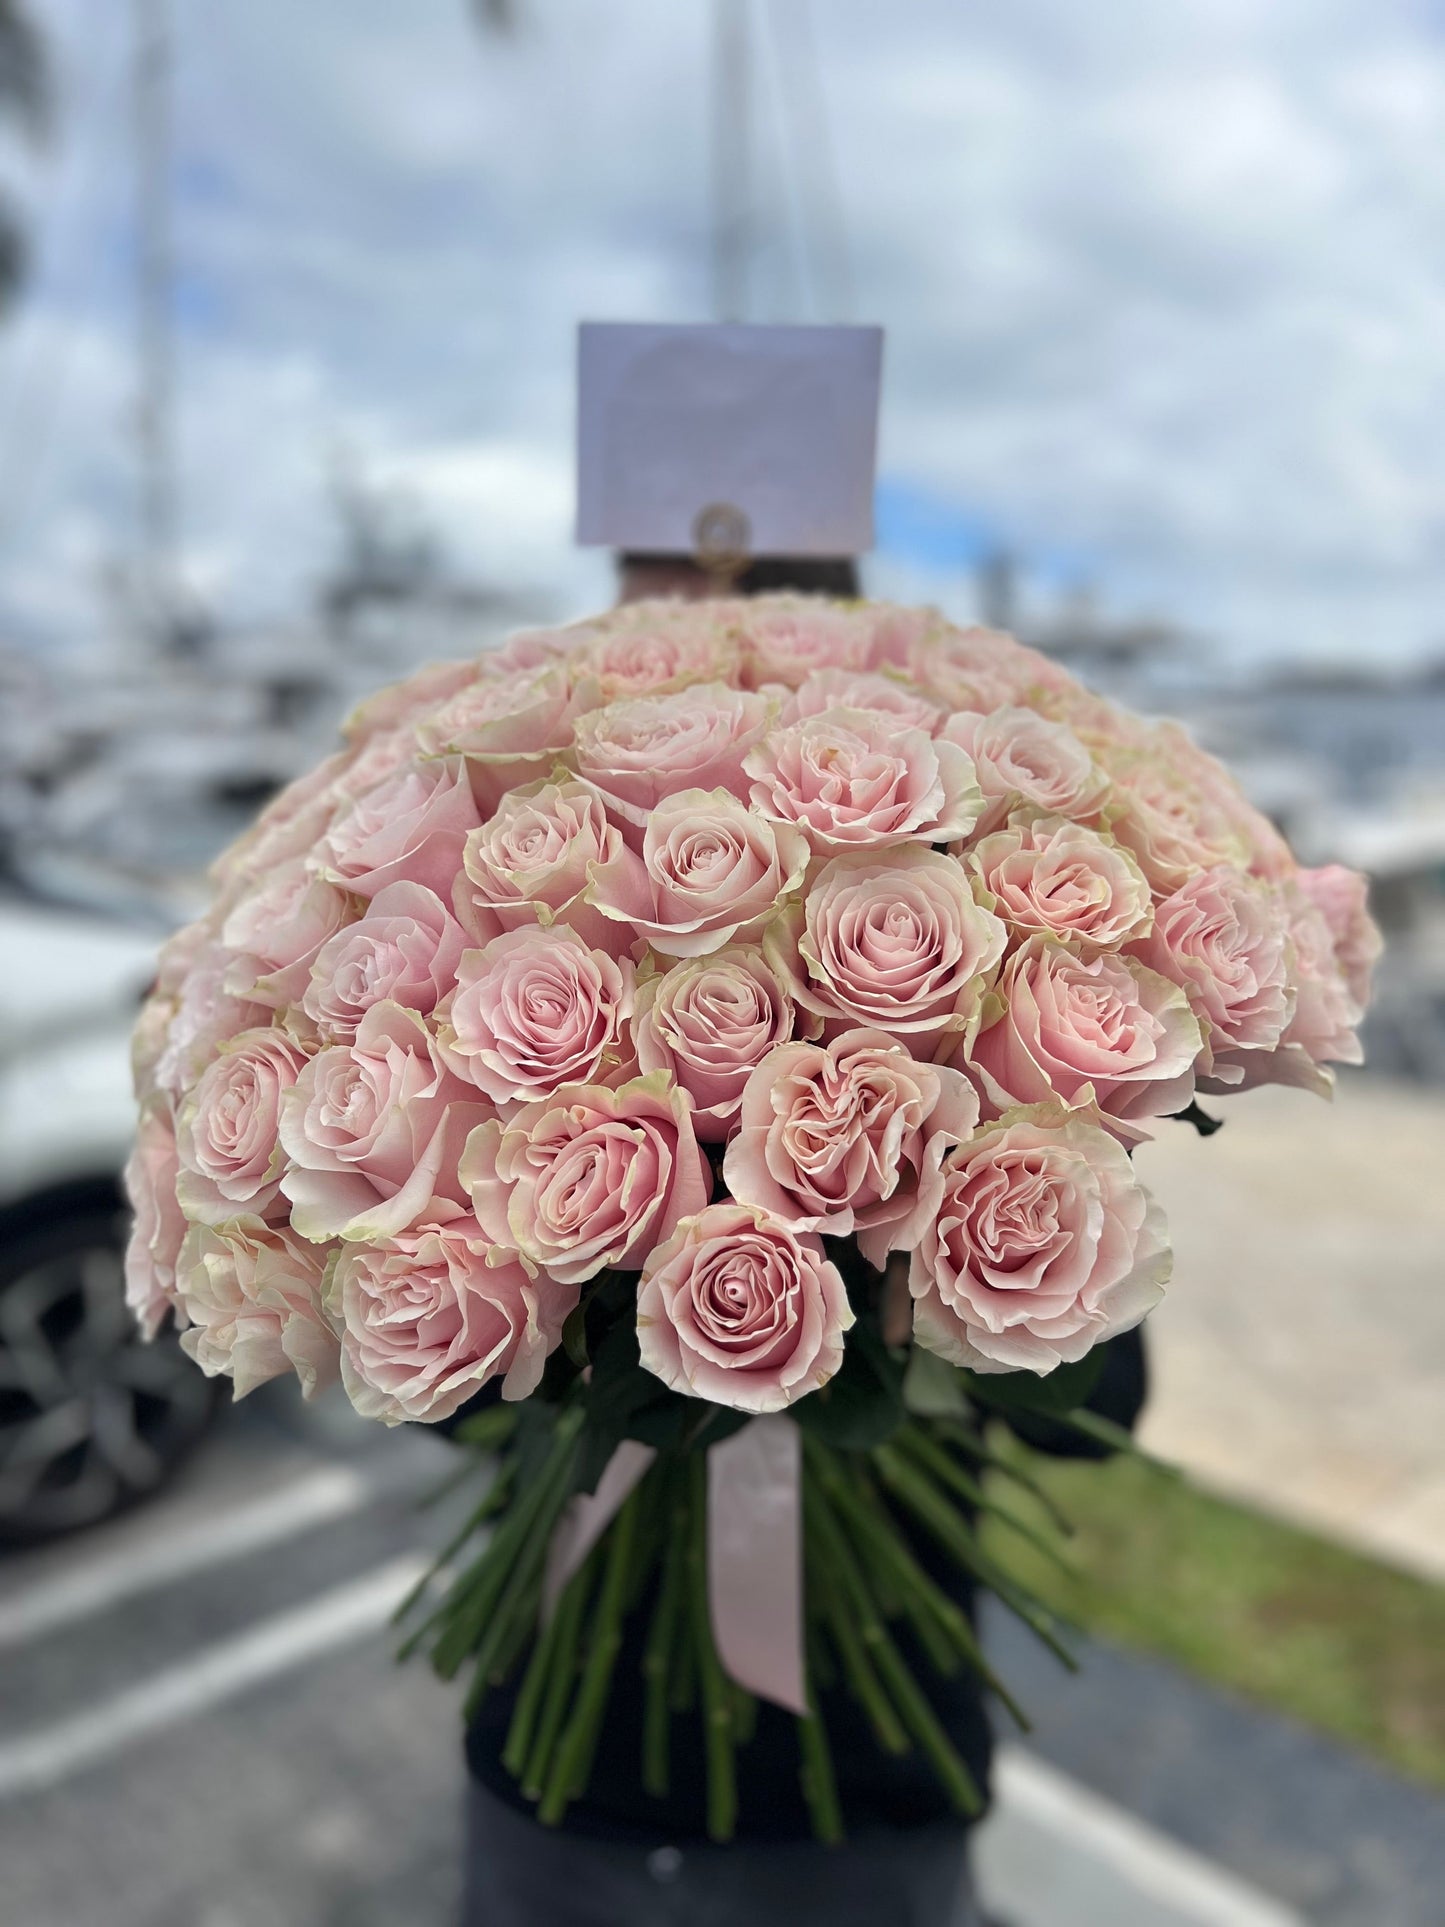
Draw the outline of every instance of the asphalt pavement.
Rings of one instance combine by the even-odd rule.
[[[448,1927],[456,1905],[462,1786],[457,1698],[421,1665],[395,1666],[386,1618],[439,1529],[417,1502],[455,1463],[450,1447],[415,1430],[390,1435],[334,1407],[308,1412],[287,1387],[226,1410],[214,1436],[173,1491],[145,1510],[58,1548],[8,1558],[0,1581],[0,1927]],[[1016,1927],[1342,1927],[1437,1927],[1445,1917],[1445,1805],[1287,1725],[1210,1693],[1164,1668],[1100,1649],[1071,1683],[1011,1628],[995,1624],[988,1636],[1026,1703],[1043,1716],[1026,1749],[1012,1742],[1000,1759],[999,1806],[979,1845],[980,1877],[990,1901]]]

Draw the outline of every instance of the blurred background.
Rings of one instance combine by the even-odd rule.
[[[134,1346],[119,1307],[117,1174],[130,1132],[124,1037],[159,937],[202,899],[204,865],[276,786],[320,758],[354,698],[412,667],[611,600],[610,563],[571,545],[573,344],[578,319],[876,320],[887,328],[876,548],[866,588],[1011,628],[1134,707],[1181,714],[1313,861],[1364,868],[1388,942],[1362,1072],[1328,1109],[1284,1091],[1244,1099],[1208,1146],[1177,1133],[1140,1153],[1174,1223],[1180,1274],[1153,1327],[1156,1388],[1145,1440],[1193,1475],[1187,1489],[1130,1466],[1063,1483],[1082,1527],[1069,1606],[1098,1644],[1068,1690],[999,1630],[1041,1727],[1009,1768],[985,1866],[1016,1922],[1445,1921],[1445,1291],[1445,257],[1445,13],[1431,0],[951,3],[940,0],[408,0],[246,0],[0,0],[0,1531],[0,1827],[10,1927],[446,1919],[460,1786],[453,1708],[419,1671],[391,1672],[381,1621],[431,1525],[412,1506],[448,1454],[267,1393],[233,1412],[173,1353]]]

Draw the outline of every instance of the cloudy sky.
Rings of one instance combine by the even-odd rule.
[[[968,607],[977,552],[1002,543],[1026,558],[1042,596],[1091,582],[1111,611],[1165,613],[1234,654],[1407,660],[1445,639],[1445,13],[1439,0],[986,0],[811,0],[813,40],[834,134],[856,316],[888,327],[876,584]],[[524,23],[510,40],[479,36],[461,0],[175,0],[181,475],[189,578],[232,620],[293,610],[324,568],[334,540],[327,479],[344,462],[403,494],[439,533],[458,571],[542,591],[568,612],[605,593],[601,565],[570,551],[572,331],[577,318],[707,318],[707,0],[518,0]],[[128,5],[33,0],[59,70],[60,118],[51,152],[16,175],[35,221],[36,275],[0,342],[0,624],[43,647],[93,627],[133,526]],[[809,211],[826,204],[794,0],[756,0],[758,142],[753,319],[834,319],[847,294],[839,259],[799,245],[828,231]],[[785,91],[809,160],[784,166]]]

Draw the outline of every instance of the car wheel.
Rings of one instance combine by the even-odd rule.
[[[47,1220],[29,1219],[13,1236],[0,1229],[0,1541],[34,1543],[94,1524],[155,1491],[205,1431],[214,1406],[214,1386],[185,1355],[169,1329],[151,1343],[143,1341],[124,1300],[123,1255],[128,1219],[115,1205],[64,1204]]]

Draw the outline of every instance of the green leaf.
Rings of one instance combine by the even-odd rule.
[[[1103,1346],[1096,1346],[1083,1360],[1059,1366],[1046,1376],[1025,1372],[981,1375],[962,1368],[958,1374],[968,1395],[979,1404],[1005,1412],[1027,1412],[1049,1417],[1071,1412],[1087,1403],[1102,1373],[1105,1356]]]
[[[905,1417],[903,1393],[904,1359],[890,1351],[875,1329],[860,1320],[847,1337],[843,1365],[831,1380],[791,1408],[795,1420],[820,1441],[843,1449],[862,1450],[877,1444],[889,1437]]]
[[[917,1416],[965,1419],[968,1415],[968,1404],[959,1370],[937,1354],[914,1344],[904,1377],[903,1396],[906,1409]]]

